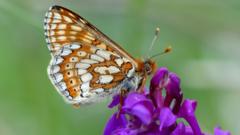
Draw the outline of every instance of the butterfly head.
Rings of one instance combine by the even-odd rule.
[[[147,59],[143,60],[139,60],[138,62],[139,66],[138,71],[144,74],[145,75],[150,75],[154,73],[156,69],[157,66],[155,61],[154,61],[150,59]]]
[[[143,71],[145,74],[150,75],[155,72],[156,68],[156,64],[155,61],[154,61],[150,59],[146,60],[144,61],[144,65],[143,69],[144,67]]]

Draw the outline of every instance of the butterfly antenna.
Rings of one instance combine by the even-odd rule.
[[[172,51],[172,48],[173,47],[169,46],[165,48],[164,51],[151,56],[151,57],[148,58],[151,59],[158,56],[168,53]]]
[[[158,37],[159,37],[160,29],[158,26],[155,31],[155,34],[150,46],[147,54],[148,57],[146,58],[149,58],[149,55]]]

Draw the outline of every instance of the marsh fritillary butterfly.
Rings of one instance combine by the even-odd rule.
[[[52,57],[48,67],[48,74],[51,81],[57,90],[64,98],[68,103],[75,104],[84,104],[93,102],[100,98],[125,90],[136,90],[143,86],[147,76],[153,72],[155,68],[155,62],[149,59],[143,60],[139,60],[134,58],[125,51],[117,44],[85,19],[68,9],[60,6],[52,6],[46,14],[44,21],[44,27],[47,45]]]

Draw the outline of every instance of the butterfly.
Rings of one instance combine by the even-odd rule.
[[[110,95],[124,91],[138,90],[138,89],[142,88],[148,75],[152,74],[156,67],[156,63],[150,59],[136,59],[134,58],[116,43],[81,16],[66,8],[56,5],[51,7],[50,7],[45,16],[44,23],[44,27],[47,46],[51,55],[51,60],[48,67],[48,74],[52,83],[63,98],[70,104],[84,104],[91,103]]]

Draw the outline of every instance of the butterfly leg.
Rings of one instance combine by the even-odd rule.
[[[141,84],[140,85],[140,86],[137,91],[137,92],[142,93],[144,93],[144,84],[146,84],[146,77],[144,77]]]
[[[124,101],[124,99],[128,92],[128,90],[124,89],[123,88],[120,92],[119,105],[118,107],[119,111],[117,115],[117,117],[118,119],[121,113],[122,108]]]

